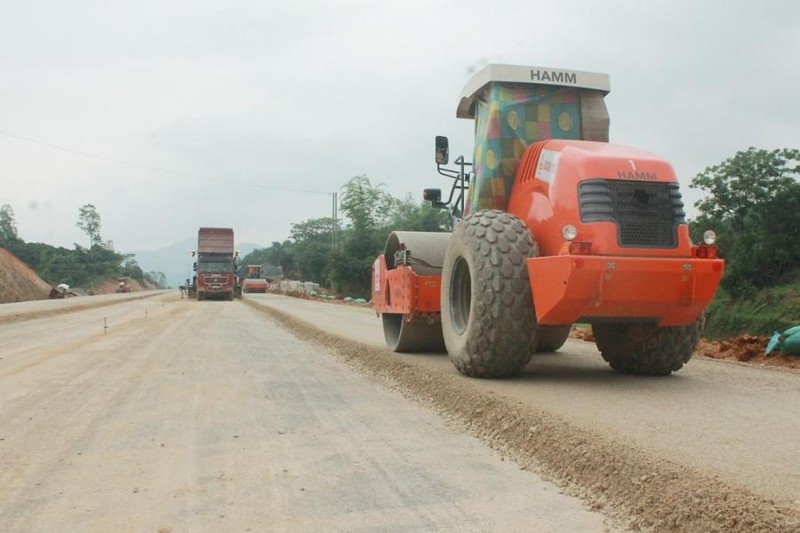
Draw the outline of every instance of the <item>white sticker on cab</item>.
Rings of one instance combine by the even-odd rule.
[[[545,182],[550,183],[555,176],[557,172],[560,156],[560,152],[549,150],[542,150],[535,172],[535,178]]]

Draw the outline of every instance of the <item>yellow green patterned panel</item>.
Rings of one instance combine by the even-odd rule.
[[[476,177],[470,188],[468,200],[469,211],[476,211],[482,209],[505,209],[514,179],[518,162],[525,148],[536,141],[553,138],[562,139],[581,139],[581,129],[579,97],[578,89],[547,86],[532,86],[528,84],[489,84],[482,98],[478,99],[476,110],[475,148],[474,159]]]

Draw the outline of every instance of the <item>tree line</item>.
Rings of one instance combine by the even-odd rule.
[[[315,218],[291,224],[290,236],[282,242],[273,242],[269,247],[255,250],[240,260],[240,265],[265,264],[281,267],[284,276],[293,279],[317,282],[339,294],[366,298],[370,297],[371,266],[376,256],[382,252],[389,233],[396,230],[415,231],[449,231],[453,223],[446,212],[411,198],[399,199],[386,192],[381,184],[373,184],[366,175],[352,177],[342,188],[340,210],[347,218],[346,223],[329,217]]]
[[[700,243],[704,229],[714,229],[718,235],[717,243],[720,255],[726,262],[720,289],[707,310],[706,334],[709,338],[722,339],[743,333],[767,335],[776,330],[781,331],[798,324],[798,281],[800,258],[800,150],[792,149],[765,150],[749,148],[718,164],[707,168],[692,180],[691,185],[706,192],[706,196],[695,204],[700,215],[689,225],[693,240]]]
[[[701,242],[704,229],[717,231],[720,256],[727,261],[721,288],[725,298],[736,300],[752,298],[761,290],[794,281],[800,272],[800,149],[768,150],[749,148],[718,164],[707,168],[692,179],[690,186],[706,193],[695,205],[698,215],[689,225],[693,241]],[[417,231],[450,231],[452,223],[448,213],[411,198],[399,199],[387,193],[380,184],[373,184],[367,176],[352,177],[342,188],[340,208],[346,221],[325,217],[293,223],[287,239],[256,250],[241,259],[240,264],[268,264],[281,267],[286,277],[317,282],[340,294],[369,298],[371,264],[382,251],[389,233],[394,230]],[[113,276],[125,276],[162,286],[167,282],[163,273],[142,271],[133,255],[114,252],[112,241],[104,241],[100,232],[102,225],[100,215],[91,203],[80,207],[77,225],[88,236],[88,248],[76,244],[73,250],[40,243],[27,243],[18,237],[13,211],[7,203],[0,208],[0,244],[31,266],[43,278],[52,283],[65,283],[76,286],[87,286]]]
[[[800,150],[790,149],[763,150],[750,147],[747,151],[740,151],[720,164],[709,167],[692,179],[691,186],[706,192],[706,196],[695,204],[700,215],[689,225],[694,242],[702,242],[702,231],[711,228],[717,232],[719,253],[726,261],[726,268],[721,287],[734,299],[751,298],[760,290],[795,281],[800,271],[800,185]]]
[[[102,220],[93,203],[80,206],[77,225],[89,238],[89,247],[84,247],[75,243],[73,249],[58,247],[43,243],[29,243],[19,237],[14,212],[10,204],[4,204],[0,209],[0,246],[6,249],[28,265],[43,279],[53,285],[64,283],[74,287],[90,287],[97,285],[110,278],[132,278],[142,283],[147,282],[161,288],[166,287],[166,274],[159,272],[144,272],[132,254],[122,254],[115,251],[111,240],[103,240],[101,234]]]

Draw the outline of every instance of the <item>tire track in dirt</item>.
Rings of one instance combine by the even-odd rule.
[[[651,456],[636,448],[575,426],[550,413],[523,405],[493,393],[480,391],[470,385],[470,380],[461,376],[434,372],[414,364],[407,358],[391,356],[387,350],[372,347],[324,332],[315,326],[276,309],[244,300],[248,304],[269,316],[299,338],[317,345],[339,357],[361,372],[397,389],[407,397],[433,408],[519,465],[559,484],[568,492],[582,498],[589,507],[624,521],[631,529],[666,531],[772,532],[800,530],[800,513],[754,494],[747,489],[670,461]]]

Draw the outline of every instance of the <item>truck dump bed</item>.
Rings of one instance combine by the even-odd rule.
[[[228,254],[232,256],[234,252],[234,237],[232,228],[200,228],[198,232],[198,254]]]

